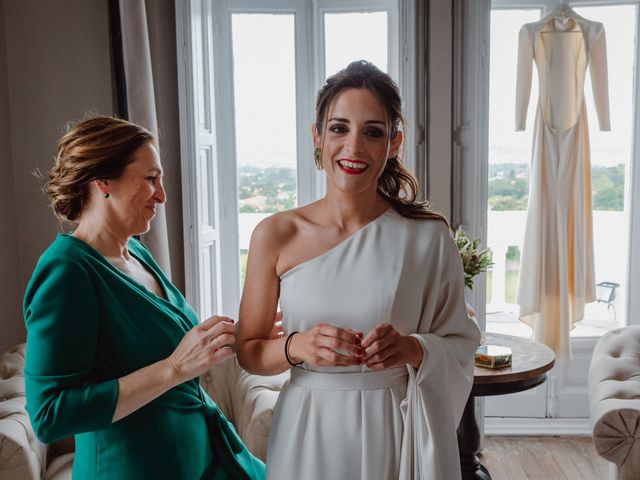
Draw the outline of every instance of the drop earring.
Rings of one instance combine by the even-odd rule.
[[[323,170],[322,157],[322,150],[319,148],[315,148],[314,151],[314,159],[316,166],[317,170]]]

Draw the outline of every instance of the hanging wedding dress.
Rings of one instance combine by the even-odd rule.
[[[590,171],[590,153],[587,118],[584,97],[584,82],[586,71],[589,66],[596,110],[601,130],[610,130],[605,33],[602,24],[583,18],[567,7],[558,7],[540,21],[523,25],[519,35],[516,99],[516,130],[524,130],[531,85],[532,65],[535,60],[539,81],[539,95],[534,128],[529,199],[517,301],[520,306],[520,319],[533,328],[535,339],[551,347],[559,358],[571,358],[569,331],[584,315],[584,304],[595,300],[595,286]]]

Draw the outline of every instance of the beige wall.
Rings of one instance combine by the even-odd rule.
[[[0,92],[5,87],[7,95],[0,94],[0,128],[7,141],[0,142],[3,164],[13,165],[13,178],[9,175],[0,175],[0,190],[3,194],[0,215],[4,233],[6,224],[15,234],[15,238],[0,238],[2,250],[0,255],[3,277],[14,284],[10,289],[1,291],[0,351],[24,337],[22,318],[16,306],[16,298],[20,301],[27,281],[40,254],[54,238],[59,228],[40,191],[41,183],[31,174],[36,168],[46,172],[52,163],[56,143],[66,123],[80,119],[88,112],[112,114],[112,104],[107,1],[70,0],[60,1],[46,0],[3,0],[3,33],[1,42],[5,43],[0,62],[6,50],[6,60],[0,63]],[[9,208],[5,209],[4,197],[13,190],[15,199],[14,221]],[[14,272],[9,277],[3,274],[8,271]],[[8,107],[2,105],[8,97]]]
[[[21,314],[21,300],[26,284],[40,254],[61,230],[40,191],[41,182],[31,174],[36,169],[46,172],[52,164],[56,143],[67,123],[76,121],[88,114],[113,114],[108,3],[102,0],[0,0],[0,160],[3,174],[0,178],[0,317],[0,352],[26,337]],[[147,2],[161,153],[165,172],[165,185],[168,195],[167,212],[173,281],[184,292],[184,282],[178,103],[174,0],[153,0]]]
[[[25,336],[20,317],[20,300],[18,279],[20,274],[14,181],[14,172],[11,151],[11,125],[9,111],[7,71],[6,64],[6,41],[4,15],[4,5],[0,2],[0,169],[1,173],[0,178],[0,348],[0,353],[7,347],[16,343]]]

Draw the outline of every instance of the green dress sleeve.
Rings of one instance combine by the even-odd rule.
[[[24,316],[27,329],[27,344],[25,366],[26,407],[34,430],[39,440],[48,443],[74,434],[102,429],[111,425],[118,394],[117,379],[100,379],[90,378],[98,340],[99,326],[99,306],[93,281],[86,269],[74,260],[57,257],[41,262],[36,268],[27,288],[24,300]]]

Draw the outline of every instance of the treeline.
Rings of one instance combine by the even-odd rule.
[[[527,206],[530,175],[528,165],[518,164],[490,164],[488,190],[490,208],[494,211],[526,210]],[[612,167],[596,166],[592,168],[591,184],[593,208],[595,210],[622,211],[624,207],[624,165],[620,164]]]
[[[240,213],[272,213],[292,208],[296,205],[296,172],[294,168],[286,167],[263,167],[243,166],[238,169],[238,187]],[[529,190],[530,173],[528,164],[503,163],[489,165],[488,202],[492,211],[526,210]],[[612,167],[593,166],[591,183],[594,210],[622,211],[624,207],[624,165],[620,164]]]
[[[296,203],[296,170],[289,167],[264,167],[242,166],[238,170],[238,187],[239,209],[240,213],[272,213],[293,208]]]

